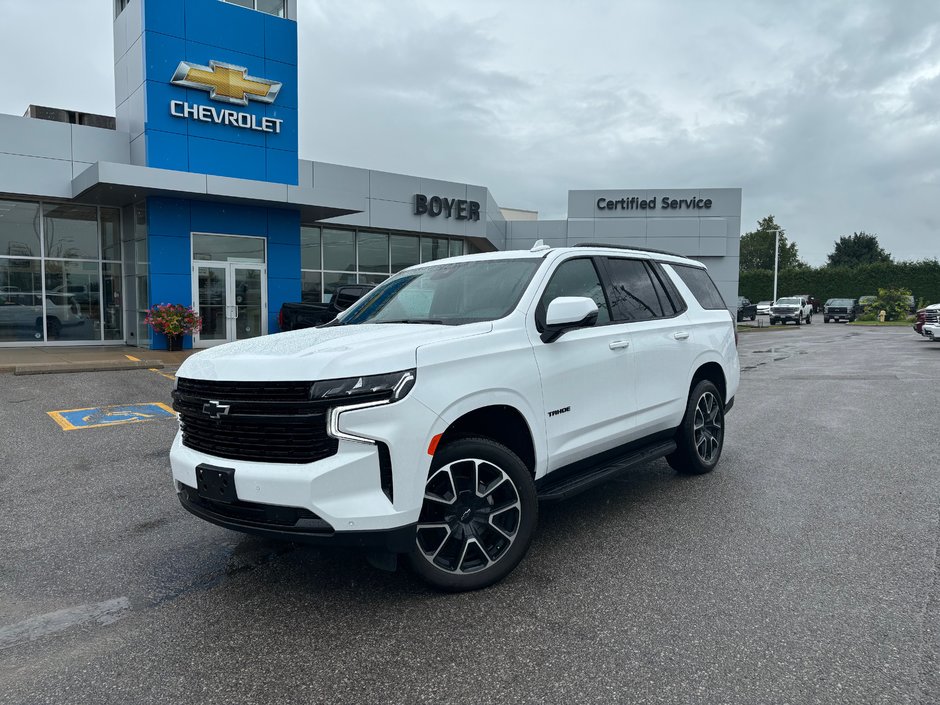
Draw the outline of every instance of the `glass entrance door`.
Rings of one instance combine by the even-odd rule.
[[[202,331],[194,337],[194,347],[208,347],[219,344],[263,335],[267,333],[266,265],[232,262],[194,262],[193,273],[194,301],[203,320]]]

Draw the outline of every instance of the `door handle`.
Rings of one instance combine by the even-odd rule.
[[[617,340],[609,343],[609,347],[611,350],[624,349],[628,348],[631,342],[627,340]]]
[[[673,336],[676,340],[685,340],[689,338],[690,334],[685,331],[676,331]]]

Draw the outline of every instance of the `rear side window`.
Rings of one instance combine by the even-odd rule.
[[[606,261],[610,278],[609,296],[614,320],[623,321],[640,321],[663,317],[663,301],[666,292],[658,291],[648,269],[643,261],[623,258],[608,258]]]
[[[704,309],[719,310],[728,308],[723,300],[719,291],[705,269],[697,267],[670,263],[670,265],[690,290]]]

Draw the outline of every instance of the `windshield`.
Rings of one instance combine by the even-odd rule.
[[[782,306],[800,306],[800,299],[794,298],[782,298],[777,301],[775,305]]]
[[[368,323],[423,323],[455,325],[500,319],[513,310],[536,270],[543,260],[539,258],[520,259],[465,261],[407,270],[391,278],[366,295],[336,320],[336,325],[346,325]]]
[[[830,303],[831,306],[849,306],[853,304],[855,300],[849,299],[833,299]]]

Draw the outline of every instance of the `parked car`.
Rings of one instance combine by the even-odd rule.
[[[279,328],[283,332],[313,327],[327,323],[358,300],[365,294],[373,289],[375,285],[365,284],[339,286],[329,303],[317,303],[287,302],[282,305],[278,317]]]
[[[703,475],[717,466],[740,377],[734,320],[703,264],[673,255],[590,245],[553,249],[539,243],[530,251],[502,251],[421,264],[392,276],[325,327],[222,345],[189,357],[179,369],[173,399],[181,424],[169,454],[178,499],[187,510],[204,520],[235,530],[294,541],[358,546],[372,551],[372,562],[393,570],[397,554],[406,554],[414,571],[435,588],[452,591],[479,589],[503,579],[524,558],[535,532],[539,503],[565,499],[661,456],[680,473]]]
[[[858,313],[858,304],[856,299],[829,299],[824,309],[824,323],[844,321],[848,322],[852,322],[856,320]]]
[[[940,304],[933,304],[917,311],[915,321],[913,325],[914,331],[921,335],[924,335],[923,326],[928,323],[935,323],[940,322]]]
[[[877,300],[877,296],[860,296],[857,302],[859,309],[859,314],[865,313],[870,306]]]
[[[787,321],[791,321],[799,325],[804,323],[811,324],[813,311],[811,305],[805,298],[799,297],[785,297],[777,300],[771,308],[770,319],[770,325],[774,325],[779,322],[784,325]]]
[[[819,313],[822,309],[822,303],[818,299],[811,295],[805,294],[797,294],[795,295],[791,295],[792,298],[801,298],[807,301],[812,308],[812,313]]]
[[[80,323],[83,319],[80,307],[73,297],[65,294],[47,293],[44,300],[41,292],[23,292],[7,286],[5,291],[0,292],[0,330],[29,330],[34,338],[40,341],[43,337],[43,299],[45,303],[45,315],[46,331],[50,339],[58,338],[63,326]]]
[[[940,323],[926,323],[923,327],[924,335],[933,342],[940,342]]]
[[[766,300],[757,303],[756,308],[758,315],[769,315],[773,302]]]
[[[756,319],[757,313],[757,308],[756,304],[752,304],[746,297],[738,297],[738,302],[736,318],[739,323],[745,319],[753,321]]]

